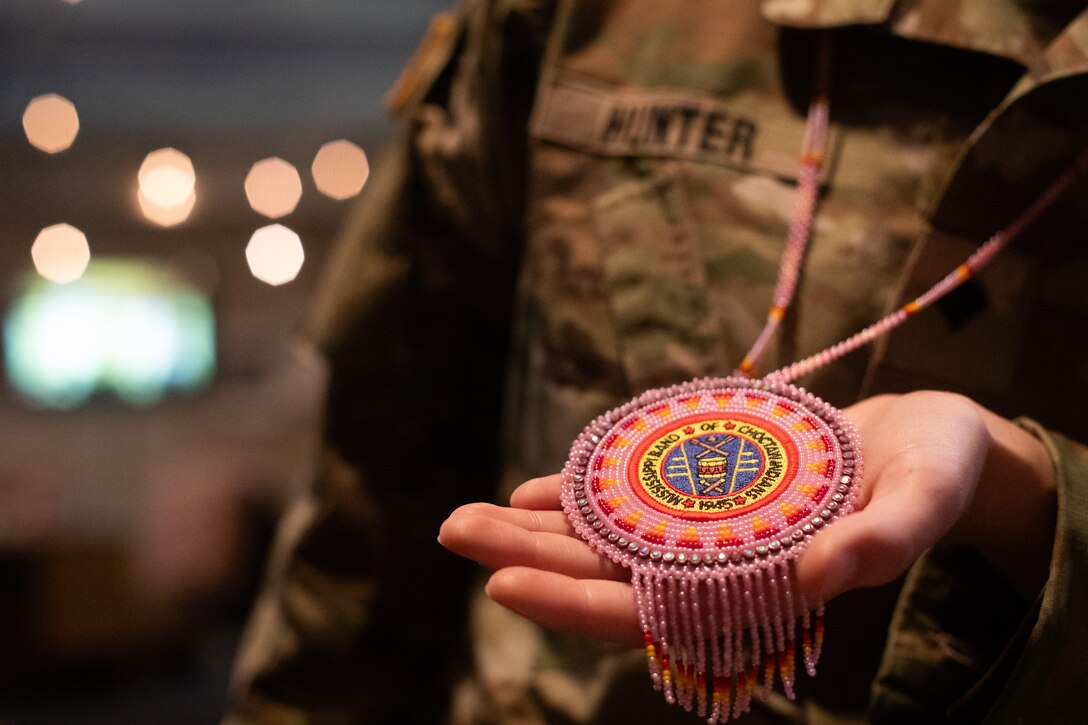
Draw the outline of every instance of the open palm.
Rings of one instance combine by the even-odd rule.
[[[844,411],[860,432],[867,471],[855,513],[835,522],[813,539],[797,563],[798,583],[809,601],[829,599],[849,589],[886,583],[903,572],[932,545],[950,534],[975,547],[1022,590],[1038,586],[1049,552],[1045,527],[1053,528],[1053,477],[1048,456],[1036,440],[1016,426],[961,397],[947,393],[925,392],[868,399]],[[440,528],[441,544],[493,571],[486,590],[495,601],[545,626],[637,646],[641,636],[629,572],[591,550],[570,525],[560,506],[560,475],[527,481],[512,494],[510,508],[475,502],[457,509]],[[1012,558],[1005,556],[1010,534],[1020,531],[1039,543],[1037,552],[1019,547]],[[1010,486],[1017,489],[1016,505],[1008,506]]]

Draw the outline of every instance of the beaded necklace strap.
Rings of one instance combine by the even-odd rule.
[[[1043,193],[1006,228],[995,233],[981,245],[961,264],[925,292],[883,318],[850,337],[806,358],[774,371],[766,376],[786,381],[791,381],[825,365],[875,340],[899,326],[912,316],[932,305],[988,266],[995,257],[1030,226],[1088,170],[1088,151],[1085,151],[1061,174],[1051,183]]]
[[[820,177],[826,158],[829,135],[829,95],[831,68],[831,42],[826,34],[821,40],[814,96],[809,108],[798,168],[797,196],[767,318],[754,343],[733,374],[750,377],[755,375],[757,365],[780,327],[780,323],[793,300],[804,256],[811,237],[819,197]],[[819,352],[767,374],[786,381],[791,381],[825,365],[871,342],[894,329],[911,317],[941,299],[982,270],[1059,198],[1080,176],[1088,171],[1087,149],[1027,208],[1007,227],[995,233],[981,245],[961,264],[924,293],[856,334]]]
[[[766,321],[750,350],[746,353],[734,374],[748,376],[754,375],[757,364],[778,330],[780,323],[793,299],[806,249],[811,235],[819,194],[821,173],[825,164],[829,134],[829,95],[832,51],[829,35],[821,37],[814,94],[807,116],[798,169],[797,196],[772,298]]]

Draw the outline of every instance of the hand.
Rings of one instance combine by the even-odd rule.
[[[946,537],[972,546],[1025,595],[1032,596],[1045,581],[1056,507],[1053,467],[1043,445],[1022,429],[960,396],[935,391],[871,398],[844,411],[861,433],[867,474],[855,513],[837,521],[814,538],[797,563],[798,585],[809,600],[827,600],[849,589],[884,584],[901,574],[931,546]],[[494,571],[486,589],[495,601],[545,626],[637,646],[641,635],[628,571],[595,553],[575,534],[560,507],[558,474],[524,483],[511,497],[511,508],[472,503],[456,510],[442,526],[439,539],[444,546]]]

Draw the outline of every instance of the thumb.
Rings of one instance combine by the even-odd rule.
[[[894,491],[874,499],[864,508],[834,523],[812,539],[797,565],[798,586],[810,601],[826,601],[850,589],[881,585],[898,577],[950,529],[956,518],[954,511],[942,507],[942,497],[925,485],[918,485],[907,476]]]
[[[880,585],[895,579],[951,529],[972,499],[991,438],[974,407],[953,396],[916,393],[862,409],[869,442],[866,467],[874,473],[862,493],[860,509],[829,526],[813,538],[798,562],[797,572],[800,590],[812,601],[826,601],[849,589]]]

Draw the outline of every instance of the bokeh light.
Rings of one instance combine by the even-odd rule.
[[[67,99],[56,94],[48,94],[32,99],[24,112],[22,119],[23,127],[29,142],[38,149],[48,153],[57,153],[71,147],[79,131],[79,119],[74,105]]]
[[[169,390],[192,391],[205,387],[213,375],[216,355],[214,314],[210,301],[198,290],[152,263],[134,260],[98,260],[93,261],[81,279],[65,286],[51,285],[40,279],[27,280],[6,312],[3,325],[4,357],[8,380],[29,400],[48,407],[69,408],[79,405],[96,392],[110,392],[129,403],[142,406],[156,402]]]
[[[149,153],[141,165],[138,175],[138,196],[143,213],[151,220],[165,226],[178,223],[186,218],[195,203],[195,172],[191,161],[188,156],[174,148],[165,148]],[[175,212],[173,217],[165,212]],[[181,217],[173,222],[176,216]]]
[[[196,196],[195,191],[190,192],[188,198],[180,205],[169,207],[160,206],[147,198],[141,189],[137,193],[137,199],[142,213],[146,219],[160,226],[167,227],[178,225],[188,219],[196,203]]]
[[[279,218],[292,212],[299,202],[302,194],[301,180],[297,168],[280,158],[273,157],[255,163],[247,175],[244,185],[246,195],[251,207],[259,213],[270,218]]]
[[[65,284],[79,279],[83,274],[90,260],[90,251],[87,239],[83,232],[68,224],[57,224],[41,230],[31,248],[32,259],[36,270],[45,279],[58,284]]]
[[[359,193],[367,180],[369,173],[369,165],[365,152],[352,142],[343,139],[327,143],[321,147],[316,155],[311,169],[315,184],[322,193],[336,200],[344,200]]]
[[[257,279],[274,286],[282,285],[295,279],[302,267],[304,260],[304,253],[301,241],[297,234],[282,225],[275,224],[258,229],[253,235],[246,249],[246,257],[251,272]]]

